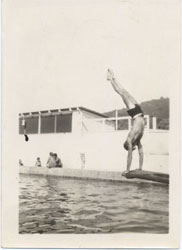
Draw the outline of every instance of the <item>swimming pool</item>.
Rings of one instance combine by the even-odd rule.
[[[169,199],[169,193],[168,186],[162,186],[150,183],[116,183],[99,181],[68,179],[48,176],[24,175],[20,175],[19,216],[19,233],[23,234],[44,233],[52,234],[63,233],[132,233],[149,233],[164,234],[168,233],[169,225],[168,219],[169,215],[168,207]]]

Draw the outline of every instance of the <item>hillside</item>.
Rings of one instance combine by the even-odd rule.
[[[143,102],[140,104],[144,114],[157,117],[157,127],[160,129],[169,129],[169,98],[165,98],[161,97],[160,99],[156,99],[144,102]],[[125,108],[123,109],[118,110],[118,116],[122,117],[123,116],[128,116],[128,114]],[[104,113],[104,114],[109,116],[110,117],[116,116],[115,115],[115,110],[114,110]]]

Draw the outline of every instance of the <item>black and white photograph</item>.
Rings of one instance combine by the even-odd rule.
[[[180,2],[168,0],[96,0],[7,0],[2,3],[2,76],[2,131],[2,203],[3,247],[28,247],[34,248],[43,247],[86,248],[159,247],[173,248],[179,246],[179,181],[180,165],[179,161],[180,115]]]

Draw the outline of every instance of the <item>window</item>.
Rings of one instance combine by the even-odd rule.
[[[26,133],[29,134],[34,134],[38,133],[38,117],[29,117],[24,119],[26,122]],[[22,122],[23,118],[19,118],[19,134],[23,134],[24,132],[23,125],[22,127]]]
[[[40,133],[44,134],[51,133],[62,133],[71,132],[72,130],[72,113],[65,113],[67,114],[51,115],[42,115],[40,118]],[[26,133],[29,134],[35,134],[39,133],[39,117],[37,116],[33,117],[29,117],[25,118],[24,119],[26,123]],[[19,134],[23,134],[24,133],[24,129],[22,125],[22,122],[23,118],[19,118]]]
[[[57,133],[61,132],[65,133],[66,132],[71,132],[72,130],[72,113],[68,114],[57,115],[56,130],[56,132],[59,132]]]
[[[54,133],[55,131],[55,116],[42,116],[41,119],[41,133]]]

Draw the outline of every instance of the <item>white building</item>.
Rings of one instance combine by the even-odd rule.
[[[23,134],[22,120],[26,120],[26,134],[39,134],[60,133],[77,133],[85,131],[95,131],[93,130],[101,131],[105,126],[105,130],[115,130],[115,124],[111,121],[104,121],[107,117],[107,116],[92,110],[82,107],[74,107],[70,108],[58,109],[50,110],[46,110],[37,112],[23,113],[19,114],[19,134]],[[91,118],[92,120],[94,122],[91,122]]]
[[[130,117],[108,117],[102,114],[83,107],[73,107],[64,109],[48,110],[37,112],[23,113],[19,114],[19,134],[20,134],[18,143],[19,155],[19,159],[22,159],[23,163],[28,166],[34,166],[37,157],[41,158],[42,165],[45,166],[50,152],[56,152],[63,162],[64,168],[112,171],[124,171],[126,168],[127,152],[123,149],[123,144],[126,139],[128,133],[128,129],[131,127],[132,121]],[[144,150],[144,169],[147,170],[166,173],[168,172],[168,131],[156,130],[156,120],[154,117],[151,121],[149,116],[145,116],[146,122],[146,127],[142,142]],[[136,149],[133,154],[132,169],[138,168],[138,154]],[[26,132],[29,137],[29,141],[25,142],[23,134],[22,120],[26,120]],[[125,124],[127,120],[128,126],[125,130],[118,130],[118,122]],[[150,125],[152,120],[153,127]]]

